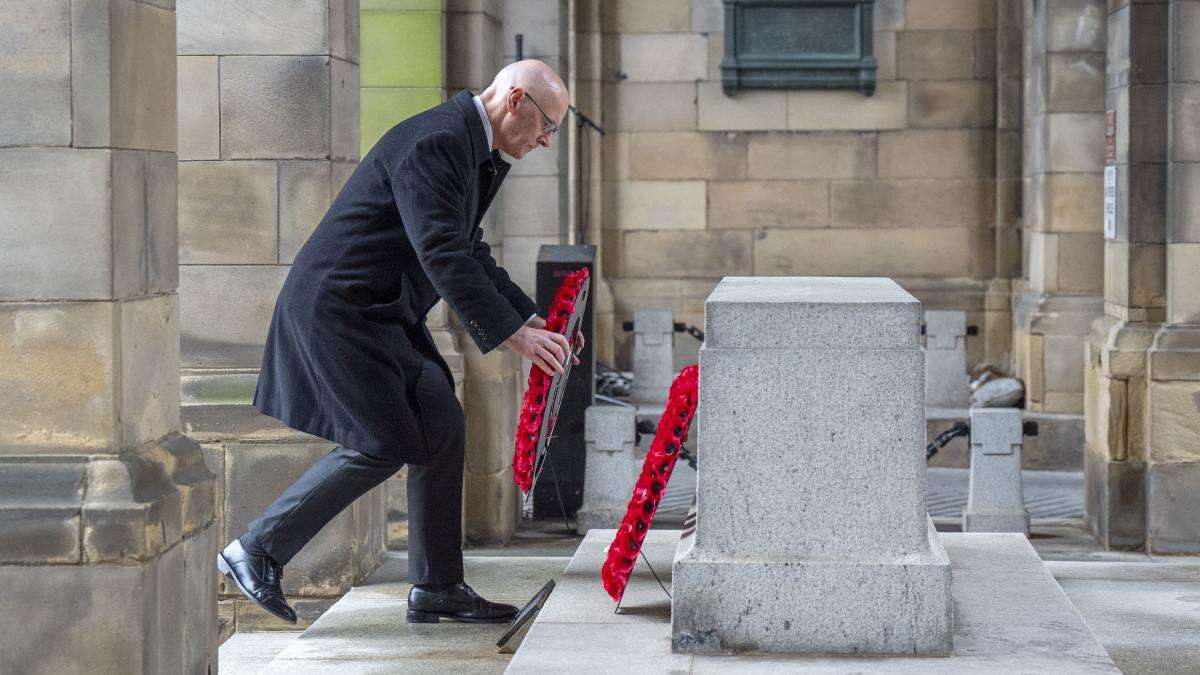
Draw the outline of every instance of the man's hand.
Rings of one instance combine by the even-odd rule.
[[[556,332],[548,331],[534,326],[534,320],[519,329],[503,343],[511,350],[530,360],[547,374],[552,376],[564,372],[563,363],[567,354],[572,350],[566,337]],[[579,364],[578,359],[572,354],[573,364]],[[545,322],[541,320],[543,327]]]

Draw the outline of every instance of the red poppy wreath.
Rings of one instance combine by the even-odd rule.
[[[514,483],[527,494],[532,487],[534,466],[543,415],[552,378],[535,365],[531,369],[515,434],[512,466]],[[545,330],[564,333],[569,319],[575,308],[577,295],[589,274],[588,268],[584,267],[568,274],[557,290],[549,307]]]
[[[648,452],[625,515],[607,554],[601,573],[601,578],[605,589],[613,599],[619,602],[623,595],[645,537],[672,472],[682,444],[686,441],[698,400],[698,365],[690,365],[681,370],[671,385],[667,404]]]

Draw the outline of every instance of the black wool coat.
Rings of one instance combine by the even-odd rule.
[[[293,262],[274,309],[253,404],[259,410],[291,427],[368,454],[422,464],[431,462],[427,428],[441,424],[461,424],[461,409],[457,419],[437,419],[447,402],[423,400],[422,392],[445,391],[443,384],[421,386],[421,378],[446,376],[453,392],[453,379],[424,324],[426,314],[443,297],[483,354],[506,341],[538,307],[495,261],[478,225],[511,166],[487,146],[483,123],[467,90],[439,105],[402,122],[387,132],[359,164]],[[431,358],[441,368],[423,367]]]

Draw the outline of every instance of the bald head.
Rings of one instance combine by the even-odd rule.
[[[499,71],[491,84],[480,96],[492,125],[494,134],[494,147],[517,159],[538,146],[549,147],[556,134],[550,130],[563,123],[568,109],[569,99],[567,89],[561,78],[546,63],[533,59],[527,59],[510,64]]]
[[[490,88],[506,89],[516,87],[527,90],[537,99],[538,103],[545,106],[557,101],[565,110],[568,101],[566,86],[556,72],[541,60],[527,59],[507,65],[498,72]]]

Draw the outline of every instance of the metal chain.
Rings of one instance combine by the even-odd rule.
[[[675,332],[684,332],[701,342],[703,342],[705,337],[704,334],[700,329],[693,325],[689,325],[677,322],[674,325]]]

